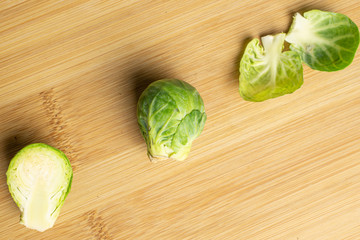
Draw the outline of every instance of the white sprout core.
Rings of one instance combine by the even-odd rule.
[[[302,16],[298,13],[296,13],[294,17],[294,24],[291,28],[285,39],[287,42],[292,43],[308,43],[321,41],[317,35],[316,35],[311,22]]]
[[[265,53],[264,60],[270,68],[271,75],[271,79],[270,83],[274,85],[276,81],[276,74],[278,65],[280,61],[281,54],[282,52],[285,35],[286,34],[282,33],[274,36],[270,35],[265,36],[261,38],[262,44],[264,48]]]
[[[59,169],[64,168],[60,164],[59,157],[54,154],[42,152],[29,151],[24,157],[20,157],[18,166],[16,172],[21,185],[21,192],[24,196],[25,201],[22,203],[23,205],[21,221],[26,227],[42,231],[52,227],[56,219],[56,217],[51,216],[56,207],[58,198],[56,195],[61,194],[61,184],[64,180],[64,176],[61,175]]]
[[[274,36],[270,35],[265,36],[261,38],[262,44],[264,48],[266,57],[272,59],[272,61],[273,61],[277,60],[280,56],[283,48],[284,38],[285,40],[285,35],[283,32],[282,34],[278,34]]]

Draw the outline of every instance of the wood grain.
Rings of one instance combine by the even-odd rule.
[[[360,22],[360,4],[354,0],[333,1],[232,1],[228,0],[210,1],[199,0],[183,1],[101,1],[97,0],[61,1],[4,1],[0,2],[0,158],[0,239],[276,239],[302,240],[341,239],[360,239],[360,68],[358,51],[352,64],[344,70],[332,73],[318,72],[304,66],[304,85],[293,94],[260,103],[245,102],[238,94],[238,62],[246,44],[251,38],[287,31],[295,12],[318,9],[347,14],[358,26]],[[147,158],[145,145],[137,125],[135,109],[138,97],[148,84],[160,78],[177,78],[187,81],[198,89],[204,100],[208,119],[202,135],[194,142],[190,156],[185,162],[160,162],[153,165]],[[21,147],[33,142],[45,142],[64,151],[70,159],[74,169],[73,187],[53,228],[42,233],[27,229],[19,224],[19,211],[8,192],[5,173],[11,158]]]

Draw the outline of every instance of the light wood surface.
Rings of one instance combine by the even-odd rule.
[[[267,1],[200,0],[182,1],[88,1],[14,1],[0,1],[0,239],[230,239],[243,240],[276,239],[303,240],[340,239],[355,240],[360,238],[360,55],[358,51],[352,64],[344,70],[332,73],[313,71],[304,65],[304,85],[293,94],[260,103],[245,102],[238,94],[238,62],[245,45],[253,37],[287,31],[295,12],[318,9],[347,14],[359,27],[360,21],[360,3],[354,0],[335,1]],[[204,99],[208,119],[202,135],[194,142],[190,156],[185,162],[169,162],[150,163],[136,120],[136,103],[141,92],[150,82],[162,78],[176,78],[184,80],[196,87]],[[42,233],[27,229],[19,223],[19,211],[8,192],[5,173],[11,158],[21,147],[34,142],[44,142],[63,150],[70,159],[74,170],[73,186],[54,227]]]

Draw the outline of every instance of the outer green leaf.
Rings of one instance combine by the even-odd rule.
[[[359,30],[355,23],[351,21],[348,17],[342,14],[322,11],[318,10],[312,10],[304,13],[304,18],[298,13],[295,15],[293,23],[285,40],[290,43],[291,43],[290,48],[300,54],[301,58],[307,65],[313,69],[323,71],[335,71],[343,69],[348,66],[352,62],[359,44]]]
[[[185,159],[190,150],[192,142],[200,135],[201,131],[204,127],[206,119],[206,114],[197,110],[193,110],[191,113],[186,115],[182,120],[178,126],[176,131],[172,139],[172,144],[171,146],[174,151],[174,155],[172,155],[172,158],[179,159]]]
[[[148,154],[149,158],[154,161],[170,158],[177,160],[183,160],[188,156],[192,142],[200,134],[203,129],[206,118],[205,110],[203,102],[199,94],[196,89],[186,82],[174,79],[163,79],[155,82],[149,85],[142,94],[139,99],[137,109],[138,123],[142,134],[147,144]]]
[[[42,143],[35,143],[27,146],[18,152],[10,162],[7,173],[7,183],[11,194],[15,202],[18,206],[21,212],[21,216],[20,223],[25,225],[26,227],[40,231],[44,231],[52,227],[60,213],[60,210],[70,190],[72,181],[73,173],[70,163],[64,153],[57,149]]]
[[[303,71],[300,57],[297,53],[292,51],[282,52],[285,34],[281,33],[274,36],[266,36],[261,39],[264,47],[264,49],[260,44],[258,39],[254,39],[247,45],[240,63],[239,93],[245,100],[252,101],[262,101],[294,92],[296,89],[300,88],[303,82]]]

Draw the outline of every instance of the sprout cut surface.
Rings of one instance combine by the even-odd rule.
[[[64,154],[59,150],[45,144],[39,143],[35,143],[27,146],[18,152],[11,161],[7,173],[7,181],[10,192],[15,202],[18,206],[21,212],[21,216],[20,223],[24,224],[26,227],[40,231],[45,231],[53,226],[59,214],[66,197],[70,190],[73,175],[70,163]]]

